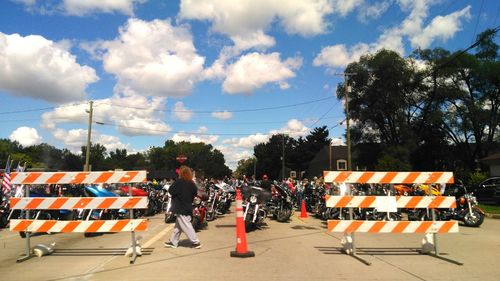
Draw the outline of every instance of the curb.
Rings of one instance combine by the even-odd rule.
[[[488,218],[495,219],[500,219],[500,214],[496,214],[486,213],[486,217]]]

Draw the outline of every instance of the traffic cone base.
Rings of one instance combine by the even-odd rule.
[[[255,257],[255,253],[252,251],[247,251],[246,253],[242,253],[235,251],[231,251],[230,254],[231,257],[237,257],[244,258],[251,257]]]
[[[308,217],[305,204],[305,200],[302,200],[301,207],[301,213],[299,217],[300,218],[308,218]]]

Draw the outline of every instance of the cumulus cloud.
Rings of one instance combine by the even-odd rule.
[[[82,16],[97,12],[108,13],[121,13],[127,15],[133,15],[134,5],[145,2],[145,0],[87,0],[83,1],[79,0],[64,0],[62,4],[65,12],[70,15]]]
[[[334,10],[340,14],[341,16],[345,16],[356,8],[362,4],[363,4],[364,0],[333,0]]]
[[[288,33],[308,36],[320,34],[325,32],[328,26],[325,17],[334,12],[333,2],[337,2],[340,6],[342,1],[338,0],[334,1],[328,0],[297,0],[293,1],[271,0],[242,0],[238,1],[226,0],[181,0],[179,16],[184,19],[207,20],[212,22],[212,27],[214,31],[227,35],[231,38],[242,37],[255,37],[254,34],[263,32],[276,20],[283,26]],[[346,9],[339,6],[339,11],[343,12]],[[355,0],[351,0],[347,2],[359,2]]]
[[[223,143],[226,144],[241,148],[251,149],[256,145],[267,142],[269,140],[270,136],[271,135],[258,133],[246,137],[238,138],[233,138],[224,140]]]
[[[182,122],[187,122],[191,120],[194,114],[192,110],[190,110],[186,107],[185,106],[183,102],[177,102],[174,106],[172,113],[172,116],[176,119],[181,121]]]
[[[81,147],[86,145],[87,135],[87,130],[81,129],[72,129],[68,131],[61,129],[56,129],[54,132],[54,138],[64,144],[68,149],[74,153],[81,153]],[[130,144],[126,144],[122,143],[118,137],[109,135],[102,134],[97,131],[92,130],[92,143],[98,143],[102,145],[106,148],[108,152],[113,151],[117,149],[130,149]]]
[[[174,135],[171,139],[175,142],[180,142],[184,141],[186,142],[197,143],[202,142],[206,144],[214,144],[219,138],[220,137],[216,135],[212,135],[208,133],[208,128],[203,126],[202,126],[195,132],[188,132],[182,131],[175,134]]]
[[[227,166],[234,171],[237,167],[238,161],[242,159],[246,159],[252,157],[253,153],[249,150],[244,150],[233,147],[231,147],[223,145],[219,145],[215,146],[215,148],[223,153],[226,163]]]
[[[281,61],[279,53],[263,54],[254,52],[243,56],[236,62],[228,67],[227,72],[227,76],[223,83],[223,87],[224,91],[231,94],[244,93],[248,94],[268,83],[276,83],[279,85],[284,85],[285,80],[295,77],[294,70],[300,67],[302,63],[302,58],[290,58],[284,61]]]
[[[276,134],[286,134],[294,138],[302,136],[304,136],[309,132],[309,128],[305,126],[302,122],[296,119],[290,119],[284,127],[278,130],[272,130],[270,133],[271,135]]]
[[[403,41],[406,37],[411,43],[412,47],[417,48],[428,48],[435,39],[447,40],[453,37],[455,33],[461,29],[462,22],[470,19],[470,5],[460,10],[444,16],[437,16],[433,18],[430,24],[424,27],[424,21],[428,16],[428,10],[430,6],[436,3],[429,0],[398,0],[399,5],[404,12],[410,12],[400,25],[385,30],[379,37],[376,42],[370,44],[362,43],[356,44],[349,48],[343,44],[324,47],[321,51],[315,58],[313,62],[315,66],[326,66],[330,68],[335,68],[344,67],[348,64],[359,59],[361,55],[369,53],[374,53],[383,48],[393,50],[404,56],[404,45]]]
[[[350,63],[354,61],[359,59],[362,55],[370,51],[370,46],[366,44],[361,43],[356,45],[349,50],[347,48],[345,44],[339,44],[323,48],[320,53],[315,58],[312,65],[319,66],[326,66],[331,68],[340,67],[345,67]]]
[[[134,7],[147,1],[145,0],[84,0],[86,1],[77,0],[47,1],[27,0],[10,0],[22,4],[23,4],[28,11],[51,15],[52,14],[59,13],[72,16],[85,16],[96,13],[119,13],[132,16],[134,11]]]
[[[330,143],[331,143],[332,146],[338,146],[345,145],[345,143],[343,139],[341,138],[332,138]]]
[[[186,26],[173,26],[169,20],[154,20],[149,22],[138,19],[129,19],[127,23],[119,29],[120,36],[113,41],[102,41],[92,44],[88,43],[82,46],[96,57],[102,58],[105,71],[115,75],[117,82],[114,92],[131,92],[147,96],[176,97],[182,97],[190,94],[192,88],[201,78],[205,58],[198,55],[190,32]]]
[[[120,95],[115,95],[109,98],[97,100],[94,101],[93,120],[107,124],[116,125],[116,129],[121,133],[128,136],[143,135],[164,135],[172,129],[163,120],[164,118],[165,98],[158,97],[148,98],[141,96],[132,94],[126,95],[122,94]],[[69,123],[86,124],[88,119],[87,111],[90,106],[86,103],[62,105],[49,112],[43,113],[41,127],[54,131],[59,123]]]
[[[434,39],[440,39],[444,41],[451,38],[455,33],[461,29],[461,19],[471,19],[470,11],[471,7],[469,5],[468,7],[450,14],[446,16],[439,16],[435,17],[429,25],[424,28],[422,32],[415,34],[411,39],[412,46],[416,46],[422,48],[426,48],[430,46]]]
[[[233,115],[232,112],[226,111],[226,110],[224,111],[218,111],[212,112],[211,116],[217,119],[224,120],[226,120],[231,119]]]
[[[90,67],[81,65],[76,62],[76,57],[63,48],[63,44],[58,44],[41,36],[33,35],[24,37],[18,34],[9,35],[0,32],[0,77],[0,89],[10,94],[34,98],[44,100],[55,103],[61,103],[85,99],[86,94],[85,90],[89,84],[96,82],[98,78],[94,69]]]
[[[35,128],[27,127],[23,126],[18,128],[11,133],[9,137],[10,141],[16,141],[23,146],[26,147],[39,144],[42,142],[42,138],[39,136],[37,131]]]
[[[366,4],[362,6],[359,10],[358,15],[358,20],[365,23],[372,19],[376,19],[380,17],[381,15],[387,11],[391,4],[391,1],[384,1],[376,3],[375,3],[371,5]]]

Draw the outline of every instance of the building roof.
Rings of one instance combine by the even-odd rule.
[[[480,161],[486,164],[491,165],[500,164],[500,152],[498,152],[490,155],[484,158],[480,159]]]

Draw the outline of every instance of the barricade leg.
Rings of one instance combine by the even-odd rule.
[[[26,242],[25,253],[24,255],[19,257],[19,258],[15,261],[19,263],[25,261],[29,259],[33,256],[33,254],[30,243],[30,232],[28,231],[26,231],[26,238],[25,236]],[[27,184],[25,187],[25,196],[28,197],[30,196],[29,186]],[[29,219],[30,213],[30,209],[26,210],[26,218]]]

